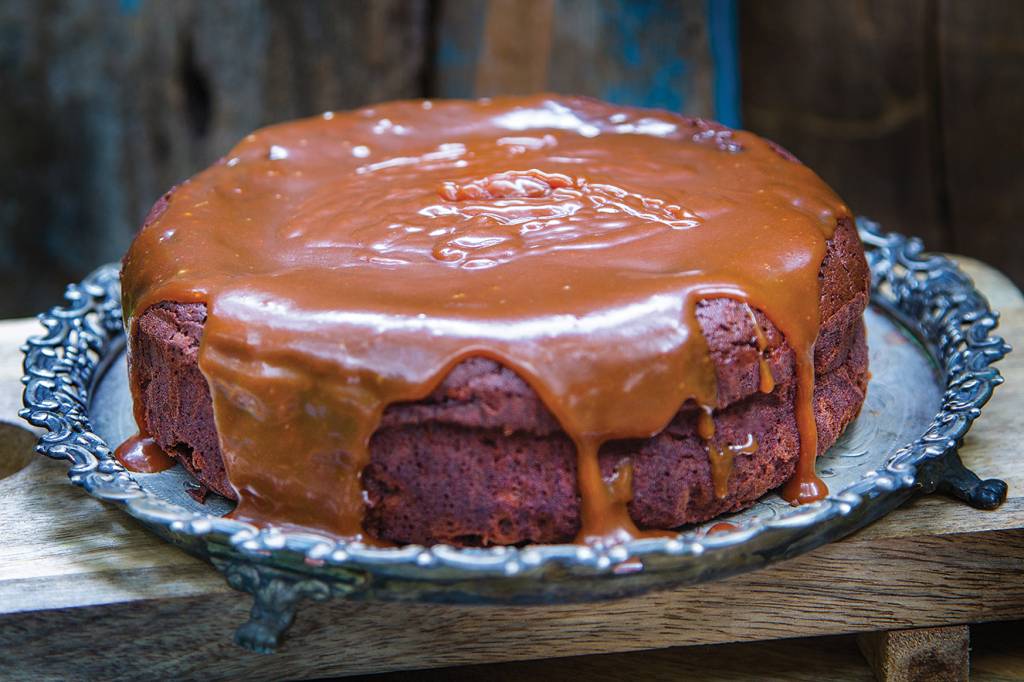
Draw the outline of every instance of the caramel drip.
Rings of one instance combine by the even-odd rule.
[[[633,498],[633,465],[629,459],[624,459],[617,464],[611,480],[607,482],[601,475],[597,452],[599,443],[577,443],[578,482],[581,500],[581,529],[576,539],[578,543],[592,544],[597,543],[612,544],[639,537],[655,537],[669,534],[662,531],[638,529],[629,514],[627,505]]]
[[[130,437],[114,450],[114,456],[128,471],[139,473],[157,473],[174,467],[175,461],[162,450],[152,438],[137,433]]]
[[[732,474],[734,458],[739,454],[755,454],[758,446],[753,434],[748,434],[745,442],[741,444],[720,446],[715,439],[715,429],[711,409],[704,407],[698,415],[698,433],[702,439],[708,452],[711,474],[715,496],[720,499],[724,498],[728,493],[728,484]]]
[[[796,369],[797,377],[795,403],[795,412],[800,440],[800,451],[796,473],[784,485],[780,493],[782,498],[795,505],[811,503],[825,498],[828,494],[827,485],[816,475],[815,466],[817,454],[817,431],[813,406],[814,368],[813,346],[802,353],[797,352]]]
[[[774,389],[776,384],[770,368],[765,357],[765,351],[767,347],[767,340],[763,330],[759,324],[752,308],[748,306],[747,307],[750,316],[754,331],[754,337],[758,350],[759,376],[759,390],[763,393],[771,393]]]
[[[369,442],[387,405],[426,398],[456,364],[472,356],[490,357],[523,377],[577,446],[583,541],[613,541],[638,535],[623,498],[601,478],[597,451],[610,439],[649,438],[664,429],[686,401],[717,406],[716,374],[695,314],[700,300],[726,297],[756,307],[767,315],[797,352],[801,461],[796,486],[812,479],[816,444],[812,411],[813,365],[807,365],[818,331],[818,270],[837,219],[849,215],[845,206],[812,171],[783,157],[757,136],[658,111],[616,107],[588,99],[539,96],[478,101],[402,102],[272,126],[247,137],[219,163],[176,188],[165,208],[142,229],[124,260],[122,283],[129,330],[148,307],[161,301],[206,302],[207,314],[198,363],[209,384],[226,473],[240,500],[233,517],[259,524],[310,528],[349,538],[362,538],[363,497],[359,475],[369,459]]]
[[[581,500],[581,529],[576,541],[590,543],[599,541],[614,542],[636,537],[639,532],[628,513],[627,504],[632,495],[631,476],[631,465],[616,473],[615,479],[610,485],[601,476],[598,454],[599,443],[594,441],[577,442],[577,474]],[[628,485],[628,495],[623,495],[623,489]]]

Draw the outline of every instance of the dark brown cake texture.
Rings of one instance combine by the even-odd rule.
[[[537,395],[513,372],[488,359],[475,358],[459,364],[427,400],[389,406],[371,444],[371,462],[362,475],[367,497],[366,530],[375,537],[397,543],[489,545],[572,541],[580,527],[574,447]],[[640,528],[674,528],[745,508],[789,478],[795,469],[799,438],[793,411],[793,352],[775,326],[757,310],[755,316],[768,341],[764,354],[777,385],[770,394],[759,393],[758,349],[753,324],[745,306],[729,299],[711,299],[698,306],[698,318],[717,370],[719,401],[714,417],[716,431],[728,442],[741,442],[751,433],[759,444],[756,453],[736,455],[725,498],[714,495],[708,452],[697,434],[697,406],[687,404],[664,432],[646,441],[621,441],[607,444],[601,451],[602,473],[610,479],[619,460],[631,455],[633,463],[633,498],[628,510]],[[132,343],[132,380],[140,391],[146,430],[204,486],[228,498],[236,498],[221,460],[209,389],[196,361],[207,309],[204,305],[167,302],[151,307],[140,317]],[[839,223],[820,271],[821,330],[815,349],[816,382],[814,400],[819,454],[831,446],[860,411],[867,385],[867,353],[862,315],[868,300],[868,269],[852,222]]]

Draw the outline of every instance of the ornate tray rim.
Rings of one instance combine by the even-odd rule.
[[[235,587],[253,592],[261,577],[245,574],[246,562],[282,566],[302,574],[354,569],[353,575],[394,571],[413,566],[422,581],[426,572],[442,580],[524,576],[552,564],[582,575],[611,577],[628,559],[693,558],[759,539],[777,530],[814,527],[838,517],[855,517],[844,531],[793,544],[774,558],[793,557],[872,521],[862,510],[868,498],[888,510],[916,491],[946,491],[980,508],[995,508],[1006,496],[1006,484],[996,479],[981,481],[961,464],[955,449],[1003,378],[992,365],[1011,349],[994,331],[998,317],[969,278],[946,256],[924,253],[920,240],[882,231],[877,223],[858,217],[858,229],[867,249],[872,275],[872,301],[915,332],[944,375],[945,387],[941,408],[920,438],[893,451],[884,468],[873,470],[839,494],[772,519],[750,521],[736,531],[710,535],[690,529],[668,538],[634,540],[617,546],[540,545],[515,548],[462,549],[444,545],[377,548],[309,533],[261,529],[246,523],[188,511],[145,490],[113,457],[110,448],[92,429],[88,409],[93,383],[124,339],[117,265],[105,265],[67,289],[64,304],[38,316],[47,333],[29,338],[24,346],[24,419],[45,431],[35,449],[46,456],[70,462],[69,479],[97,498],[114,503],[162,535],[201,554],[209,555]],[[671,571],[672,565],[654,561],[651,570]]]

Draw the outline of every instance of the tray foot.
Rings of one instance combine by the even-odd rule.
[[[923,463],[920,467],[920,486],[925,493],[939,492],[963,501],[973,508],[985,510],[992,510],[1000,506],[1007,497],[1008,487],[1004,480],[992,478],[983,480],[963,464],[957,449],[953,448],[940,458]]]
[[[213,563],[223,573],[229,585],[235,589],[252,595],[254,600],[249,619],[235,631],[234,642],[244,648],[257,653],[273,653],[279,645],[282,637],[294,620],[297,607],[302,600],[325,601],[334,596],[346,596],[352,593],[361,582],[360,578],[353,578],[351,582],[338,582],[321,580],[258,564],[214,559]]]

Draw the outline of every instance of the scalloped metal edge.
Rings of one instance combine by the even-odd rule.
[[[24,346],[24,409],[18,413],[31,424],[46,430],[35,449],[48,457],[70,461],[69,479],[97,498],[120,505],[144,523],[198,539],[221,540],[244,557],[268,559],[282,552],[299,554],[310,568],[327,565],[370,569],[401,565],[454,570],[463,578],[519,575],[555,562],[599,574],[612,573],[614,566],[633,557],[695,557],[747,542],[774,529],[811,528],[836,517],[848,516],[868,499],[891,496],[919,485],[918,466],[953,451],[1003,378],[992,365],[1011,350],[1002,338],[992,333],[999,318],[967,276],[948,257],[924,253],[920,240],[882,231],[877,223],[858,217],[858,231],[867,248],[872,275],[872,301],[893,314],[919,334],[943,369],[947,384],[941,408],[920,438],[895,450],[883,469],[868,472],[862,479],[822,501],[788,511],[770,520],[754,519],[729,532],[710,535],[692,530],[667,538],[635,540],[612,546],[544,545],[474,549],[444,545],[378,548],[319,535],[258,528],[246,523],[189,511],[148,493],[113,457],[109,446],[92,431],[87,409],[92,382],[105,354],[123,335],[118,266],[107,264],[67,289],[64,304],[38,316],[47,333],[29,338]]]

